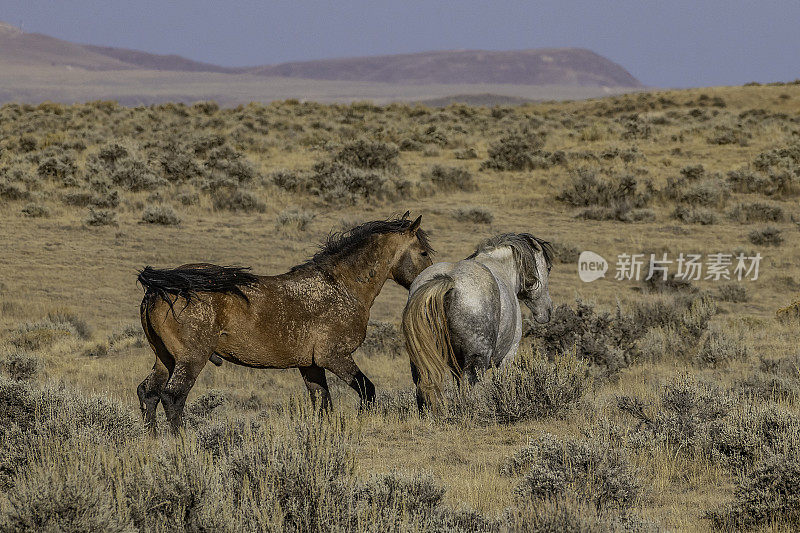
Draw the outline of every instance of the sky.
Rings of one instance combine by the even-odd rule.
[[[508,50],[553,47],[583,47],[622,65],[645,85],[657,87],[688,87],[741,84],[749,82],[791,81],[800,77],[800,0],[693,0],[539,1],[415,0],[327,1],[310,0],[270,1],[149,0],[135,1],[100,0],[0,0],[0,20],[30,31],[76,42],[137,49],[153,53],[172,54],[226,66],[250,66],[301,60],[457,49]]]

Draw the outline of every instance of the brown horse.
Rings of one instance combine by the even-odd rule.
[[[146,290],[140,309],[143,328],[156,357],[153,370],[137,389],[145,424],[155,432],[156,409],[160,400],[174,431],[180,427],[185,400],[200,372],[208,361],[221,363],[218,358],[253,368],[298,368],[312,397],[321,396],[324,408],[330,404],[325,370],[329,370],[357,391],[363,404],[374,400],[375,386],[359,369],[351,356],[365,337],[371,306],[388,278],[407,288],[418,274],[433,263],[428,255],[433,253],[424,231],[420,229],[421,216],[412,222],[406,213],[403,217],[365,223],[342,234],[332,234],[312,259],[278,276],[255,276],[245,269],[204,264],[185,265],[175,269],[160,270],[146,267],[137,278]]]

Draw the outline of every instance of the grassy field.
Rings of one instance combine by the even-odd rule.
[[[125,108],[112,103],[7,105],[0,108],[0,415],[3,446],[0,455],[0,529],[205,530],[502,530],[691,531],[711,529],[789,531],[800,527],[800,375],[797,345],[797,259],[800,183],[800,84],[782,84],[633,94],[594,100],[507,107],[332,105],[286,101],[221,109],[213,103]],[[505,231],[526,231],[554,242],[558,257],[549,282],[557,311],[547,327],[527,322],[523,353],[506,372],[490,372],[473,391],[450,391],[444,411],[421,418],[415,411],[408,362],[396,330],[406,295],[389,281],[375,304],[368,338],[355,360],[380,391],[376,408],[359,414],[355,393],[331,376],[336,411],[323,419],[311,411],[299,372],[207,366],[191,394],[186,434],[181,438],[143,436],[135,391],[154,361],[138,325],[137,269],[202,261],[250,266],[258,274],[279,273],[309,257],[328,233],[408,210],[420,215],[441,261],[469,256],[481,239]],[[719,253],[762,255],[758,280],[648,283],[613,279],[618,254]],[[607,278],[584,284],[577,275],[577,255],[591,249],[611,263]]]

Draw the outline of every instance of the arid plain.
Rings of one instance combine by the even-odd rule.
[[[223,109],[212,103],[126,108],[113,103],[12,105],[0,107],[0,410],[2,429],[0,524],[8,531],[60,525],[111,530],[227,529],[232,530],[502,530],[691,531],[718,528],[791,531],[800,525],[798,314],[798,197],[800,193],[800,87],[797,83],[632,94],[592,100],[495,107],[301,103],[293,100]],[[390,280],[373,307],[371,328],[355,360],[380,391],[376,407],[359,414],[354,392],[330,376],[336,410],[321,417],[312,413],[299,372],[207,365],[191,395],[185,435],[146,437],[138,421],[137,385],[147,374],[154,358],[139,329],[137,269],[200,262],[249,266],[258,274],[279,273],[308,258],[329,233],[406,211],[421,215],[439,260],[464,259],[483,238],[506,231],[525,231],[553,242],[558,253],[549,285],[557,310],[547,327],[526,322],[523,354],[507,370],[490,372],[474,391],[450,391],[445,412],[422,417],[415,412],[408,361],[397,329],[406,295]],[[758,280],[641,282],[613,279],[620,253],[761,255]],[[583,250],[595,251],[610,262],[607,278],[584,284],[577,275],[577,257]]]

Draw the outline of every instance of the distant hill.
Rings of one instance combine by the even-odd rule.
[[[22,32],[19,28],[0,22],[0,64],[33,67],[58,66],[75,67],[90,70],[125,70],[138,69],[179,72],[202,72],[235,73],[242,72],[243,69],[228,68],[195,61],[176,55],[161,55],[126,49],[78,44],[41,34]]]
[[[134,67],[148,70],[194,72],[240,73],[248,69],[223,67],[207,63],[194,61],[177,55],[161,55],[123,48],[105,47],[89,45],[82,45],[85,49],[120,61]]]
[[[115,100],[126,105],[213,100],[222,105],[235,105],[292,98],[323,102],[347,102],[369,100],[378,103],[405,101],[437,106],[460,102],[476,105],[512,105],[531,101],[581,99],[642,90],[641,84],[622,67],[588,50],[566,48],[499,52],[495,51],[449,51],[299,62],[250,67],[231,68],[193,60],[176,55],[163,55],[122,48],[78,44],[41,34],[28,33],[0,21],[0,104],[7,102],[35,103],[45,101],[72,103],[98,99]]]
[[[129,70],[133,69],[178,72],[206,72],[338,81],[356,81],[401,84],[500,84],[584,87],[642,87],[641,83],[621,66],[587,49],[568,48],[502,51],[456,50],[296,62],[243,68],[230,68],[192,60],[176,55],[162,55],[121,48],[77,44],[40,34],[26,33],[11,25],[0,22],[0,64],[32,67],[55,66],[75,67],[90,70]]]
[[[66,66],[82,68],[90,70],[121,70],[135,67],[108,56],[96,53],[81,45],[40,34],[32,33],[24,33],[16,27],[0,22],[0,65],[12,65],[29,67],[58,66]]]
[[[642,87],[641,83],[621,66],[589,50],[576,48],[560,48],[513,51],[490,51],[468,50],[424,52],[411,54],[334,59],[286,63],[278,65],[252,68],[249,72],[261,75],[313,79],[426,84],[465,84],[488,83],[497,84],[614,87]]]

